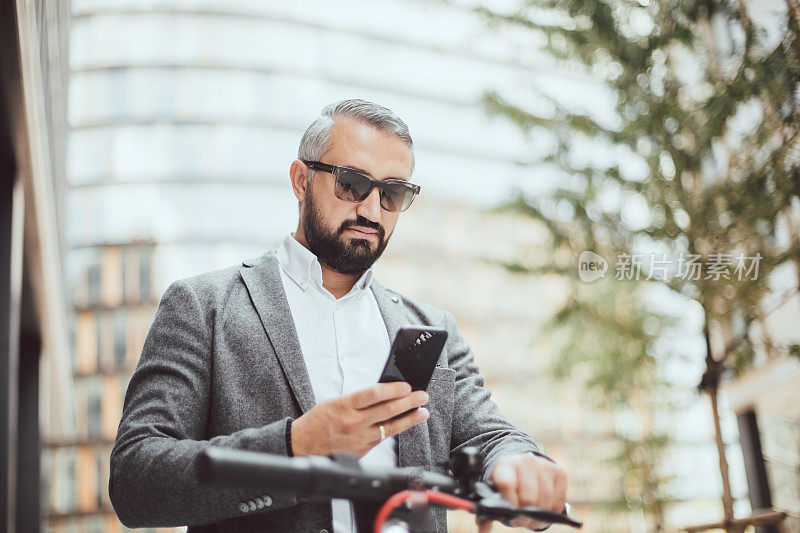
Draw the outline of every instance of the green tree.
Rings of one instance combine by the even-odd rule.
[[[618,320],[575,278],[578,256],[589,249],[607,258],[628,258],[644,251],[664,253],[684,269],[660,276],[645,268],[642,275],[701,306],[704,316],[705,372],[698,388],[707,393],[712,407],[723,485],[723,512],[727,531],[740,531],[728,522],[734,518],[726,457],[719,426],[717,394],[723,375],[748,368],[755,353],[749,327],[763,317],[770,274],[791,261],[800,275],[800,244],[797,213],[800,200],[800,114],[798,108],[800,69],[800,11],[797,0],[787,0],[777,42],[754,23],[743,2],[660,0],[530,0],[511,13],[479,8],[495,27],[519,26],[544,37],[546,50],[556,64],[595,81],[586,89],[608,91],[613,101],[610,117],[541,92],[538,100],[548,102],[544,113],[495,92],[485,94],[485,108],[514,122],[535,142],[551,139],[553,149],[531,168],[530,176],[549,168],[560,184],[547,194],[520,194],[502,207],[541,221],[549,233],[553,256],[544,262],[507,265],[516,272],[556,272],[574,279],[568,306],[554,319],[554,325],[580,331],[572,321],[581,316],[587,323],[604,324],[608,333],[598,335],[592,351],[566,361],[581,364],[598,360],[588,383],[613,399],[636,394],[658,375],[647,347],[648,334]],[[642,283],[620,279],[612,292],[623,297],[642,297]],[[602,164],[582,156],[588,147],[602,147],[609,156]],[[797,347],[767,345],[768,356],[778,357],[797,352]],[[658,492],[658,477],[655,473],[643,483]],[[624,345],[638,345],[638,353],[617,354]],[[658,525],[661,506],[648,507]],[[647,380],[621,379],[620,375],[647,376]],[[647,311],[632,323],[648,319]],[[631,216],[639,208],[646,216]]]
[[[638,510],[651,518],[653,530],[659,530],[664,524],[664,509],[667,502],[665,484],[671,479],[660,472],[661,458],[670,442],[663,424],[658,424],[658,418],[674,411],[677,403],[670,386],[662,377],[661,367],[666,353],[656,345],[666,330],[675,326],[676,318],[648,308],[642,287],[604,281],[593,284],[576,284],[568,301],[553,317],[540,334],[555,341],[559,352],[553,370],[557,379],[566,379],[578,375],[584,376],[587,398],[591,405],[614,413],[622,419],[635,422],[613,432],[619,444],[617,452],[605,458],[621,474],[619,495],[609,501],[609,511]]]

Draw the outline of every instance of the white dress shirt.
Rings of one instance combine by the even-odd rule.
[[[283,240],[277,251],[281,277],[297,332],[300,345],[316,401],[320,402],[369,387],[377,383],[389,354],[390,344],[387,330],[370,285],[373,275],[372,268],[366,271],[347,294],[337,300],[322,284],[322,270],[316,256],[289,234]],[[397,464],[394,437],[390,437],[369,451],[359,462],[366,467],[391,467]],[[355,527],[352,504],[346,499],[333,499],[332,503],[333,533],[354,533]]]

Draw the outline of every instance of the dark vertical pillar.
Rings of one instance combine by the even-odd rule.
[[[0,531],[14,532],[14,522],[16,491],[16,432],[18,377],[17,373],[20,306],[20,283],[21,253],[13,247],[22,248],[17,241],[21,235],[21,228],[17,227],[22,219],[19,212],[24,207],[14,199],[14,189],[16,178],[16,159],[12,131],[13,118],[12,93],[18,85],[19,67],[16,56],[18,49],[14,2],[0,2]]]
[[[743,453],[749,492],[749,497],[752,509],[768,509],[772,507],[770,490],[761,445],[756,416],[754,410],[749,410],[737,415],[740,437],[740,441]],[[756,527],[756,533],[778,533],[777,526],[770,526]]]
[[[19,255],[13,248],[19,233],[15,225],[20,218],[15,211],[23,207],[15,204],[13,191],[14,185],[13,157],[7,146],[3,146],[2,132],[0,132],[0,531],[13,532],[13,519],[15,508],[16,425],[18,381],[17,369],[18,355],[19,305],[20,293],[15,273]],[[0,122],[0,129],[4,129],[6,125]]]
[[[40,468],[41,446],[39,415],[39,366],[41,347],[39,331],[23,330],[20,336],[19,357],[19,381],[17,457],[17,474],[16,532],[40,532],[41,522],[40,495]],[[23,301],[30,301],[23,297]]]
[[[17,13],[17,1],[0,1],[0,532],[40,532],[40,471],[39,362],[41,343],[40,328],[30,281],[24,271],[24,238],[25,202],[17,168],[32,165],[20,163],[26,156],[26,140],[21,136],[39,134],[25,131],[22,79]],[[40,16],[42,3],[27,1],[27,7],[35,8]]]

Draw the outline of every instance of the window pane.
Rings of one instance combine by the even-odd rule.
[[[113,334],[113,364],[115,369],[125,368],[126,346],[126,314],[124,310],[119,310],[114,313]]]
[[[95,379],[87,379],[85,383],[86,387],[87,415],[87,434],[90,439],[102,437],[102,382]]]
[[[151,254],[149,250],[140,250],[139,259],[139,300],[143,302],[148,302],[152,299],[151,264]]]
[[[100,265],[95,263],[88,266],[87,269],[87,281],[88,287],[87,300],[87,304],[91,306],[96,305],[100,302],[101,286],[101,270]]]

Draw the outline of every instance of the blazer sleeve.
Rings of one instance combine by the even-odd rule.
[[[484,455],[484,480],[488,478],[495,463],[501,455],[528,452],[544,456],[539,447],[529,435],[515,427],[501,412],[498,406],[491,398],[491,392],[484,385],[484,378],[475,362],[473,350],[458,330],[454,316],[445,310],[445,327],[448,332],[448,339],[446,345],[449,366],[456,371],[451,440],[451,453],[468,446],[476,446],[482,450]]]
[[[293,493],[256,493],[252,490],[232,490],[203,484],[198,479],[196,466],[199,453],[209,445],[286,455],[287,418],[259,427],[205,440],[211,393],[211,367],[213,326],[208,323],[197,295],[185,280],[171,284],[162,298],[143,346],[141,355],[126,392],[121,420],[110,458],[109,497],[120,521],[129,528],[198,525],[289,507],[298,503]]]

